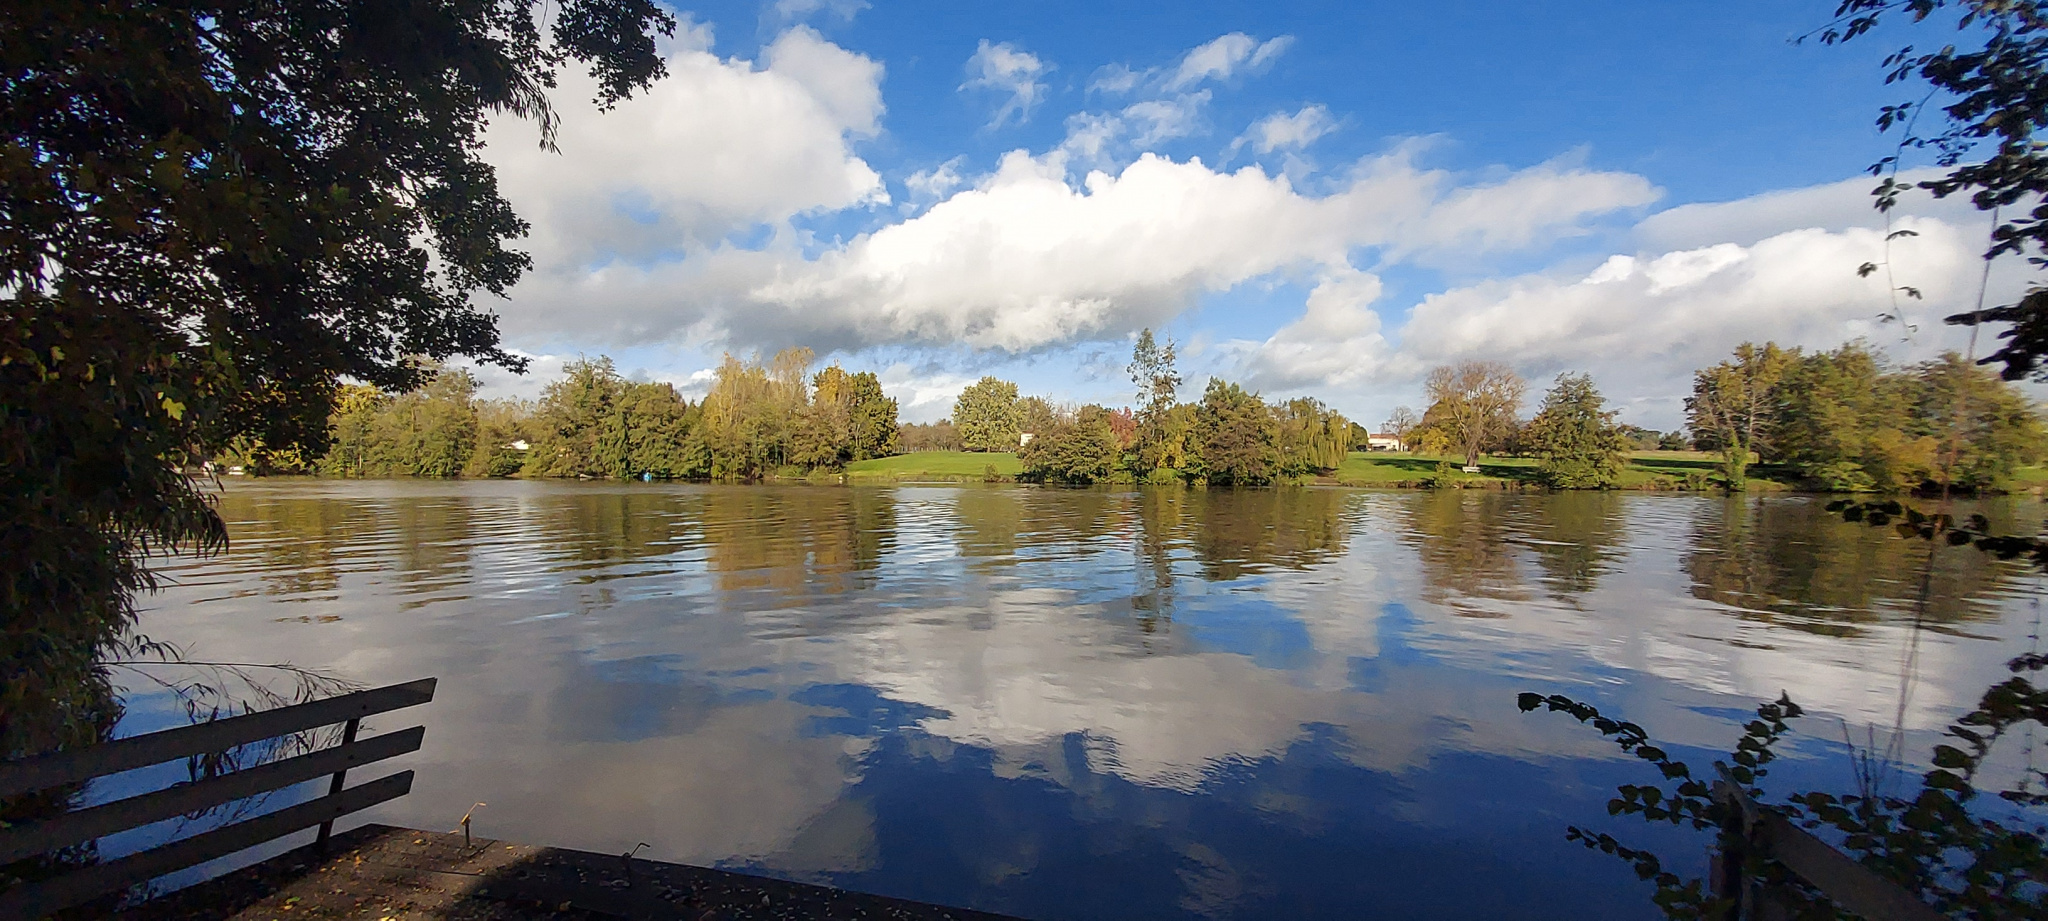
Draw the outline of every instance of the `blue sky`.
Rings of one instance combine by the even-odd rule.
[[[508,345],[541,358],[526,381],[487,375],[492,393],[533,393],[566,356],[608,353],[626,370],[700,393],[718,356],[809,344],[825,359],[880,371],[910,420],[943,416],[961,384],[990,372],[1060,401],[1128,402],[1122,370],[1134,332],[1151,325],[1186,343],[1184,371],[1240,379],[1271,396],[1316,395],[1368,424],[1420,399],[1418,380],[1432,364],[1472,358],[1508,361],[1540,385],[1561,371],[1591,371],[1631,422],[1674,428],[1691,371],[1748,338],[1826,347],[1860,335],[1907,361],[1962,343],[1930,319],[1973,298],[1982,226],[1965,205],[1916,201],[1899,220],[1923,232],[1890,250],[1897,281],[1926,290],[1927,302],[1904,304],[1916,329],[1874,320],[1893,306],[1881,280],[1856,278],[1855,265],[1887,255],[1862,168],[1890,149],[1871,119],[1905,91],[1882,86],[1878,58],[1905,42],[1949,39],[1932,25],[1833,48],[1790,40],[1824,23],[1833,3],[1726,3],[1708,9],[1657,3],[916,4],[777,0],[682,7],[667,81],[607,115],[588,110],[581,77],[564,79],[562,153],[534,150],[531,125],[495,124],[487,137],[508,198],[534,225],[535,272],[498,305]],[[1996,295],[2020,285],[2018,270],[2000,270]]]

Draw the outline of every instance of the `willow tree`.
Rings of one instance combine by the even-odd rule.
[[[1350,446],[1352,425],[1348,419],[1314,398],[1302,397],[1277,404],[1271,408],[1278,430],[1279,469],[1282,474],[1292,476],[1330,473],[1343,463]]]
[[[503,295],[530,263],[507,243],[526,232],[481,156],[483,124],[494,115],[533,119],[543,145],[555,136],[548,94],[558,67],[584,61],[598,81],[598,102],[610,105],[663,75],[653,33],[671,34],[675,20],[651,0],[564,0],[544,5],[536,0],[307,0],[293,3],[17,0],[0,5],[0,405],[0,611],[0,758],[97,740],[118,714],[100,653],[120,642],[133,617],[133,595],[153,586],[145,557],[176,547],[220,548],[226,532],[208,501],[179,469],[239,437],[320,455],[333,395],[343,377],[402,391],[422,380],[416,359],[462,356],[518,369],[475,295]]]

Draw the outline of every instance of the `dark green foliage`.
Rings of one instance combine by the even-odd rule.
[[[1106,481],[1117,468],[1120,455],[1117,438],[1112,426],[1112,412],[1100,406],[1089,405],[1074,413],[1057,415],[1030,441],[1020,448],[1019,455],[1027,478],[1043,482],[1070,484],[1088,484]]]
[[[1237,384],[1211,378],[1196,409],[1195,434],[1200,453],[1191,466],[1203,478],[1215,485],[1264,485],[1270,483],[1279,470],[1279,427],[1270,409],[1256,394],[1245,391]]]
[[[849,403],[850,425],[846,459],[855,461],[897,454],[899,433],[897,401],[885,394],[874,371],[862,371],[851,375]]]
[[[181,463],[201,460],[186,451],[201,442],[197,401],[183,391],[173,343],[160,340],[137,345],[119,316],[22,309],[17,302],[0,325],[0,391],[5,393],[0,428],[0,552],[6,562],[0,597],[0,759],[98,741],[119,714],[95,654],[114,645],[133,618],[132,597],[154,585],[143,555],[178,548],[211,551],[224,545],[226,533],[210,504],[178,470]]]
[[[1588,374],[1560,374],[1537,415],[1526,428],[1525,439],[1531,451],[1540,457],[1539,478],[1552,489],[1610,489],[1619,485],[1625,453],[1629,445]]]
[[[1772,458],[1790,467],[1815,485],[1836,491],[1899,491],[1944,484],[1969,491],[2001,487],[2017,467],[2040,456],[2044,429],[2031,401],[1994,375],[1971,365],[1953,353],[1915,367],[1889,371],[1867,348],[1853,342],[1832,352],[1796,355],[1778,389],[1771,429]]]
[[[425,380],[416,359],[466,355],[516,368],[521,360],[499,349],[493,320],[471,297],[506,292],[528,263],[503,244],[524,232],[478,154],[486,116],[538,117],[551,135],[546,96],[554,68],[572,58],[593,63],[609,102],[662,72],[648,32],[673,30],[674,18],[645,0],[573,0],[553,6],[551,41],[531,0],[491,0],[454,6],[410,0],[190,4],[24,0],[0,5],[0,320],[0,514],[9,524],[0,538],[0,604],[7,612],[0,655],[0,758],[90,740],[108,724],[112,706],[94,658],[127,628],[133,594],[150,586],[142,556],[175,547],[215,549],[225,536],[209,505],[177,469],[240,442],[255,456],[322,454],[331,399],[342,376],[402,391]]]
[[[603,445],[615,438],[623,444],[624,451],[600,449],[599,454],[610,467],[606,475],[620,478],[645,477],[669,479],[701,475],[701,470],[689,448],[689,436],[699,415],[698,409],[680,397],[670,384],[656,382],[628,382],[599,440]]]
[[[1019,402],[1016,384],[987,376],[964,389],[956,401],[952,419],[965,450],[1004,452],[1017,450],[1023,422],[1023,412]]]
[[[839,467],[849,462],[892,454],[897,440],[896,401],[883,394],[878,380],[872,372],[849,374],[835,363],[814,376],[809,404],[802,413],[789,458],[798,465],[813,467]]]
[[[529,476],[560,477],[608,475],[608,465],[598,459],[598,439],[622,398],[626,382],[618,375],[609,357],[581,358],[564,366],[564,377],[545,386],[533,420],[534,440],[522,473]],[[622,449],[615,439],[608,447],[616,462]]]
[[[703,475],[688,446],[698,413],[667,384],[631,382],[618,375],[609,358],[575,360],[565,367],[565,378],[548,384],[530,422],[521,427],[534,432],[521,474],[534,477],[667,478]]]
[[[1883,415],[1894,405],[1898,394],[1882,393],[1878,360],[1862,343],[1849,343],[1832,352],[1805,354],[1795,352],[1775,390],[1775,416],[1771,421],[1771,457],[1791,466],[1826,489],[1842,491],[1867,490],[1879,485],[1871,470],[1876,430],[1885,427]],[[1902,470],[1887,476],[1886,488],[1896,489],[1911,474]]]
[[[477,451],[478,421],[474,378],[464,370],[441,370],[415,392],[392,396],[360,384],[341,388],[330,423],[330,449],[311,469],[329,476],[392,476],[452,477],[464,474]]]
[[[385,474],[381,460],[373,460],[372,456],[379,433],[378,418],[391,401],[386,394],[374,387],[363,385],[345,385],[338,390],[330,420],[330,449],[319,465],[319,472],[329,476],[360,477]]]
[[[2048,433],[2032,400],[1982,367],[1974,366],[1953,351],[1909,370],[1900,391],[1909,419],[1905,434],[1935,439],[1937,470],[1944,469],[1952,485],[1969,490],[1996,488],[2006,483],[2020,466],[2037,461],[2048,448]]]
[[[1852,342],[1826,353],[1744,344],[1733,359],[1697,373],[1687,412],[1697,442],[1723,451],[1725,482],[1738,488],[1751,451],[1766,461],[1781,464],[1814,487],[1836,491],[1904,491],[1939,485],[1977,491],[2000,488],[2018,467],[2040,457],[2045,439],[2042,421],[2031,401],[2009,384],[1952,353],[1917,366],[1893,369],[1861,342]]]
[[[478,425],[475,448],[461,475],[467,477],[508,477],[518,474],[525,464],[534,435],[531,427],[532,407],[521,401],[479,401],[476,405]]]

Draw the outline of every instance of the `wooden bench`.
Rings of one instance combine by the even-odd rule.
[[[1720,778],[1711,785],[1714,798],[1729,808],[1731,819],[1724,831],[1724,845],[1714,859],[1710,882],[1716,894],[1731,900],[1730,921],[1769,921],[1790,916],[1788,910],[1746,874],[1744,864],[1752,854],[1778,863],[1821,893],[1836,906],[1869,921],[1944,921],[1945,916],[1899,885],[1879,875],[1776,812],[1760,807],[1731,776],[1724,764],[1715,765]]]
[[[115,833],[229,804],[324,776],[331,778],[326,795],[105,862],[84,865],[55,877],[0,890],[0,917],[33,919],[318,825],[321,844],[328,839],[335,819],[409,793],[414,772],[408,770],[345,789],[347,771],[419,749],[424,726],[357,739],[362,718],[431,702],[437,679],[429,678],[15,761],[0,762],[0,799],[81,783],[100,777],[175,760],[226,752],[247,745],[343,723],[339,745],[0,829],[0,866],[86,843]]]

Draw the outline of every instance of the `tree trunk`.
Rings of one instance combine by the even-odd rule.
[[[1747,442],[1739,442],[1724,447],[1724,475],[1727,481],[1727,487],[1731,492],[1744,490],[1746,482],[1746,470],[1750,453]]]

